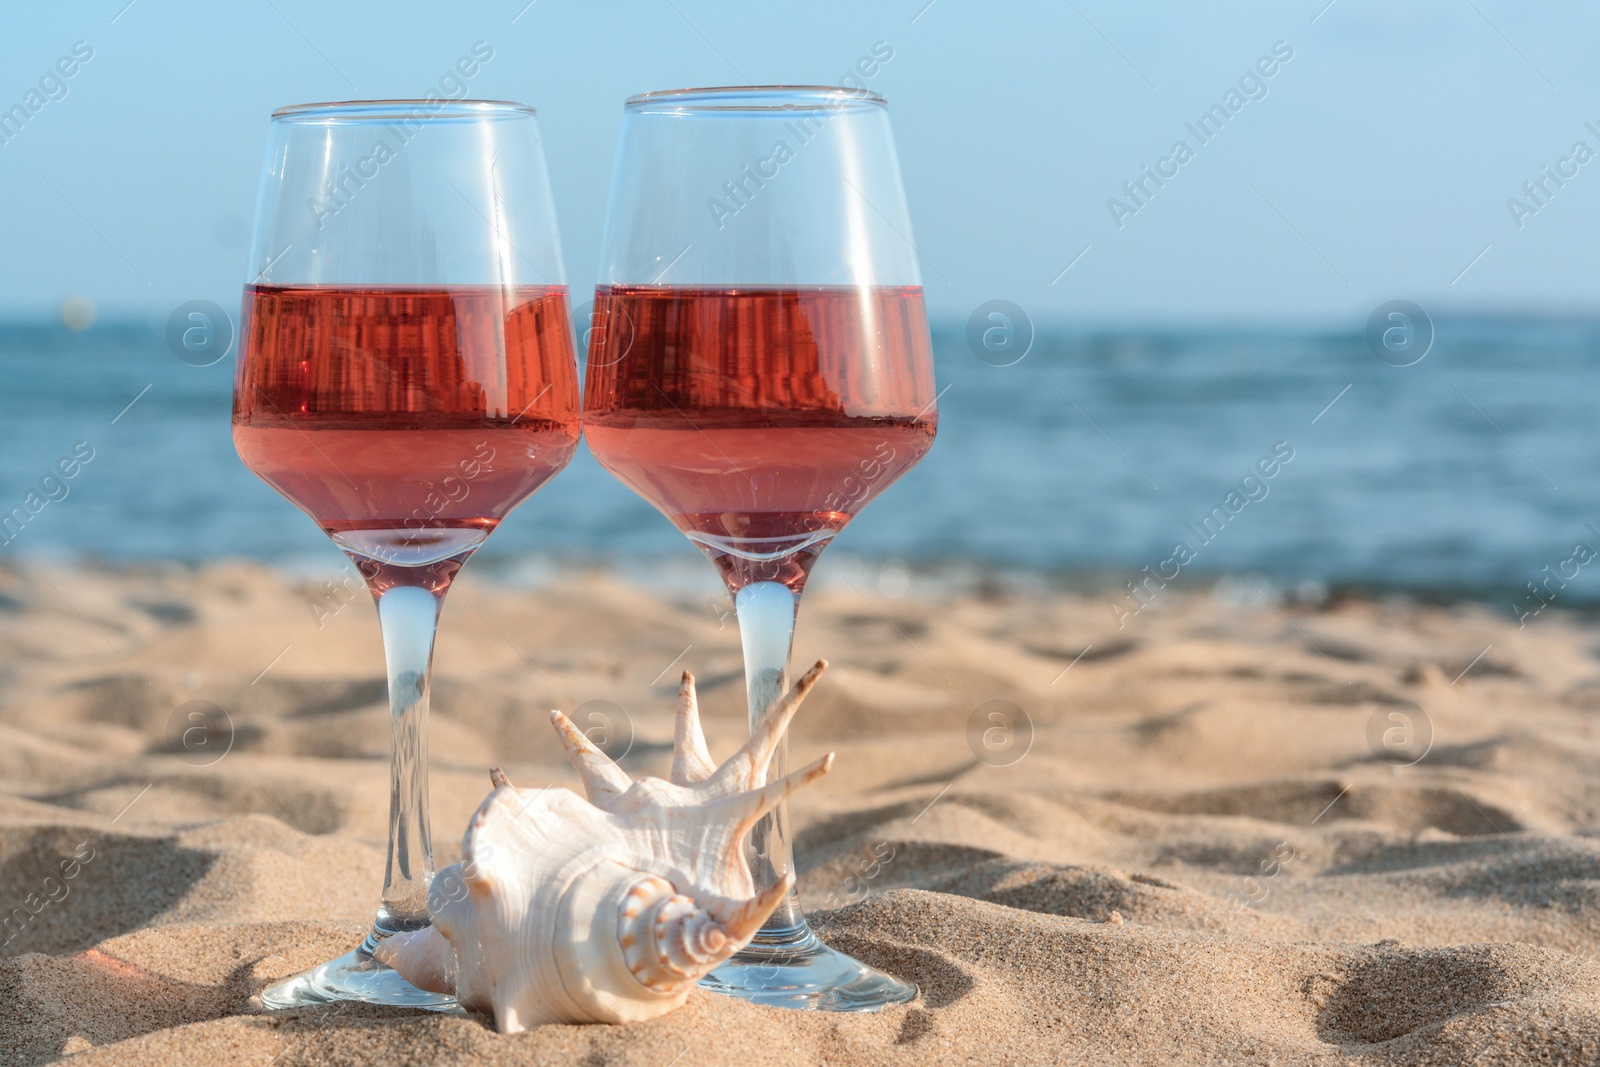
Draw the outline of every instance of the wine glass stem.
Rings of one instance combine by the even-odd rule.
[[[734,598],[745,664],[750,725],[753,730],[788,688],[787,676],[799,596],[781,582],[756,582],[739,589]],[[755,888],[758,892],[777,882],[793,867],[786,801],[760,820],[750,833],[748,852]],[[791,935],[805,924],[797,893],[792,889],[757,935],[757,941]],[[766,779],[773,782],[787,773],[787,737],[780,740]]]
[[[429,682],[441,597],[429,589],[398,584],[379,593],[377,601],[387,666],[392,735],[391,794],[388,857],[378,927],[393,932],[428,925],[427,895],[433,871],[429,813],[426,721],[429,704]]]

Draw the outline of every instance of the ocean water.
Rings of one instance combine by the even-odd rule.
[[[1560,572],[1563,603],[1600,603],[1600,569],[1572,562],[1579,541],[1600,550],[1599,322],[1462,319],[1436,321],[1436,339],[1424,360],[1402,368],[1379,361],[1361,333],[1273,331],[1117,332],[1041,329],[1025,359],[994,367],[972,354],[960,322],[934,330],[941,417],[938,438],[926,461],[881,496],[840,536],[817,570],[860,568],[1032,575],[1048,581],[1118,580],[1145,569],[1199,583],[1234,574],[1256,575],[1282,589],[1361,587],[1513,601],[1529,582]],[[0,513],[29,498],[48,500],[0,556],[185,561],[244,555],[286,566],[336,566],[340,557],[308,520],[243,468],[232,449],[229,420],[233,357],[195,368],[172,355],[161,322],[127,321],[72,334],[52,323],[0,323]],[[710,569],[669,524],[582,453],[568,469],[505,522],[473,564],[508,572],[547,573],[583,560],[620,561],[644,573]],[[75,448],[94,455],[66,480]]]

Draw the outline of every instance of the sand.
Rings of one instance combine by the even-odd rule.
[[[388,743],[375,616],[364,595],[241,563],[199,569],[56,567],[0,570],[0,907],[32,912],[0,949],[0,1063],[306,1063],[728,1064],[1161,1063],[1577,1063],[1600,1059],[1600,765],[1600,626],[1550,608],[1525,630],[1486,608],[1340,599],[1313,607],[1174,590],[1119,629],[1103,598],[998,591],[908,598],[862,582],[814,589],[804,610],[795,659],[834,662],[793,727],[793,760],[838,752],[836,770],[794,805],[802,895],[826,939],[919,984],[919,1000],[872,1015],[822,1015],[761,1008],[696,992],[682,1011],[636,1027],[547,1027],[505,1038],[479,1019],[349,1005],[263,1015],[249,1001],[265,985],[348,949],[365,929],[382,878]],[[445,863],[496,762],[521,784],[575,786],[544,719],[547,708],[609,713],[633,774],[665,772],[676,671],[697,672],[714,753],[725,757],[744,735],[737,629],[701,592],[647,593],[604,573],[574,573],[535,591],[502,588],[468,573],[448,604],[438,653],[431,739],[435,838]]]

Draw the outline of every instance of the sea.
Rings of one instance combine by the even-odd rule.
[[[1600,450],[1600,321],[1459,316],[1434,320],[1432,344],[1420,358],[1379,351],[1362,330],[1034,328],[1031,344],[997,355],[970,341],[966,322],[935,326],[938,438],[924,461],[879,497],[838,537],[817,567],[815,581],[869,581],[889,592],[932,586],[1125,589],[1128,581],[1254,590],[1312,601],[1344,591],[1490,602],[1511,613],[1535,595],[1580,608],[1600,605]],[[0,559],[193,563],[246,556],[292,571],[336,570],[344,560],[308,519],[240,465],[229,436],[234,351],[209,364],[168,341],[166,320],[103,321],[76,333],[45,320],[0,323],[0,507],[46,502],[0,549]],[[604,564],[645,582],[714,583],[708,562],[662,518],[581,451],[573,464],[505,521],[469,566],[509,582],[545,582],[571,569]]]

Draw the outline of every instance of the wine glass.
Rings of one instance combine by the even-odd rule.
[[[512,509],[568,463],[581,436],[578,385],[560,250],[535,112],[520,104],[490,101],[386,100],[293,106],[274,112],[245,293],[233,415],[234,441],[244,465],[308,514],[357,565],[377,603],[387,665],[392,734],[389,840],[385,882],[374,926],[356,950],[265,991],[263,1001],[275,1009],[339,999],[449,1009],[453,999],[418,990],[371,956],[374,945],[393,933],[425,927],[433,861],[429,827],[426,724],[432,652],[442,600],[461,566]]]
[[[874,93],[831,87],[745,87],[653,92],[627,100],[610,193],[586,372],[584,432],[600,463],[669,518],[717,567],[735,603],[744,654],[750,723],[754,727],[785,688],[798,600],[818,555],[864,505],[922,458],[933,442],[936,422],[931,353],[917,261],[885,101]],[[747,949],[705,978],[704,987],[761,1003],[817,1010],[866,1010],[914,998],[916,988],[825,946],[812,932],[792,891]],[[780,806],[751,832],[750,859],[758,890],[777,882],[792,866],[786,809]],[[786,753],[781,747],[771,775],[785,774]]]

